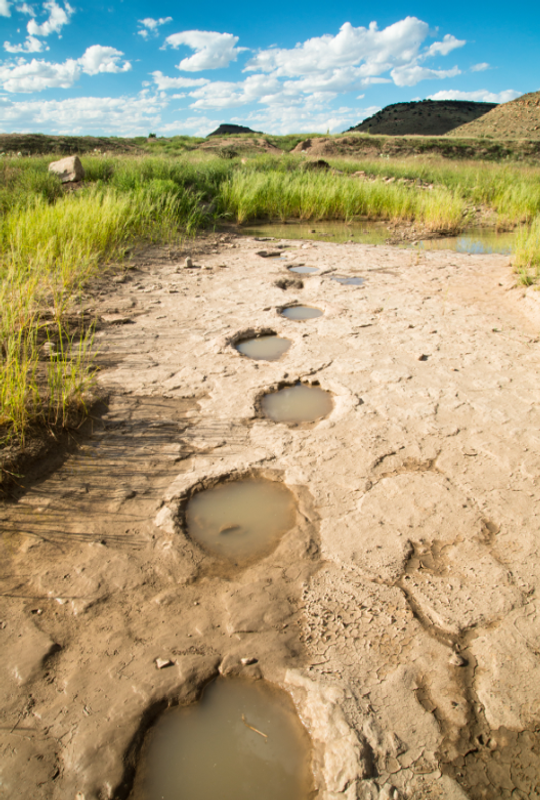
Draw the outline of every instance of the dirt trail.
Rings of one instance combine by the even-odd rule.
[[[194,270],[183,268],[185,255],[164,248],[147,251],[99,303],[108,327],[99,332],[101,383],[111,394],[107,412],[95,422],[94,432],[55,472],[26,487],[14,501],[0,506],[2,541],[0,616],[0,798],[97,800],[128,797],[142,736],[166,705],[194,700],[204,683],[218,673],[266,678],[289,689],[312,737],[315,776],[321,800],[540,798],[540,717],[538,483],[540,468],[538,323],[533,321],[537,295],[512,288],[507,257],[434,252],[423,255],[391,247],[292,242],[283,259],[263,258],[256,253],[270,243],[214,236],[193,245]],[[185,502],[193,491],[234,475],[257,475],[286,483],[297,499],[297,524],[269,556],[244,568],[227,565],[194,546],[181,527]],[[291,427],[261,418],[259,400],[263,391],[303,379],[334,393],[334,411],[317,425]],[[277,363],[255,362],[240,355],[231,344],[244,334],[263,330],[288,336],[293,346]],[[299,323],[279,316],[278,309],[297,300],[324,310],[324,316]],[[286,283],[288,262],[316,266],[320,273],[302,277],[303,287]],[[366,278],[363,286],[345,286],[331,280],[332,271]],[[156,658],[171,664],[158,670]]]

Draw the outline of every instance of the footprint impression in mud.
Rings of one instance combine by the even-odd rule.
[[[295,525],[296,509],[293,495],[287,487],[280,483],[262,479],[248,479],[227,482],[199,492],[191,497],[186,506],[185,517],[188,535],[197,543],[212,553],[236,561],[265,554],[274,548],[281,537]]]
[[[238,341],[234,346],[238,352],[247,357],[256,360],[276,361],[291,347],[291,340],[274,335],[263,335],[256,337],[250,338]]]
[[[263,681],[250,682],[236,678],[219,678],[207,686],[199,702],[166,712],[146,737],[131,800],[150,800],[154,798],[184,797],[190,800],[208,800],[213,797],[225,800],[308,800],[313,791],[313,780],[310,770],[310,740],[295,711],[292,701],[286,693]]]
[[[283,422],[289,424],[298,424],[304,422],[314,422],[328,416],[332,411],[334,406],[331,394],[317,386],[309,386],[299,382],[292,386],[287,386],[276,391],[265,394],[260,401],[261,410],[265,416],[276,422]]]

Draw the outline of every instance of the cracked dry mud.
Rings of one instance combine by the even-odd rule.
[[[390,247],[295,243],[281,259],[261,259],[259,242],[227,235],[202,238],[192,248],[196,269],[183,269],[185,254],[166,248],[150,250],[94,301],[108,326],[98,333],[101,384],[110,394],[108,409],[61,467],[35,481],[0,508],[2,535],[0,797],[92,800],[128,797],[144,733],[165,707],[194,700],[217,673],[267,679],[289,690],[311,736],[317,796],[323,800],[540,798],[540,623],[537,594],[540,572],[537,500],[540,463],[537,293],[513,289],[507,257],[434,252],[421,256]],[[185,503],[195,491],[238,476],[284,481],[297,499],[297,524],[264,559],[236,566],[201,551],[184,533]],[[326,420],[292,427],[260,417],[261,394],[301,379],[333,393],[334,408]],[[269,331],[293,340],[279,362],[257,362],[241,356],[233,346],[239,338]],[[298,323],[278,315],[281,308],[296,301],[325,310],[322,317]],[[286,264],[318,266],[320,272],[292,282]],[[362,286],[344,286],[330,279],[333,273],[366,278]]]

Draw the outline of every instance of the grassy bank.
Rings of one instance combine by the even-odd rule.
[[[96,154],[82,158],[86,173],[85,188],[67,194],[56,178],[48,173],[49,157],[2,157],[0,166],[0,439],[23,438],[34,425],[64,425],[75,411],[84,406],[84,398],[92,379],[91,358],[92,328],[73,327],[71,321],[85,285],[107,265],[121,259],[127,247],[142,241],[165,242],[194,233],[221,220],[244,222],[256,219],[351,220],[360,217],[398,222],[414,222],[433,232],[449,233],[462,230],[478,206],[495,213],[501,226],[524,225],[517,242],[515,262],[524,283],[536,280],[540,271],[540,168],[472,161],[458,162],[432,158],[404,159],[373,158],[360,160],[331,159],[332,172],[307,170],[305,157],[287,154],[228,157],[193,150],[180,156],[120,156]],[[352,175],[363,170],[365,177]]]
[[[122,176],[128,186],[108,185],[98,173],[85,191],[65,195],[54,179],[40,170],[40,164],[29,164],[16,172],[12,167],[5,168],[2,195],[3,212],[0,222],[0,441],[23,440],[28,431],[37,426],[63,426],[84,410],[85,397],[92,383],[91,348],[93,334],[92,327],[81,330],[71,322],[84,286],[109,263],[120,260],[127,246],[139,241],[165,242],[196,230],[204,223],[200,192],[184,189],[166,178],[149,178],[137,184],[128,169]],[[99,173],[108,168],[104,162],[92,167]]]
[[[445,233],[459,230],[463,225],[465,205],[459,197],[444,188],[430,192],[412,191],[403,185],[370,182],[333,175],[296,172],[282,174],[274,172],[256,173],[246,170],[234,174],[221,188],[219,199],[219,209],[225,215],[229,215],[241,223],[258,218],[316,220],[343,220],[350,221],[359,216],[396,222],[405,221],[415,221],[421,223],[431,230],[437,230]]]

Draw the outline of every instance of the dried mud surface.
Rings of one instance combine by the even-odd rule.
[[[514,289],[507,257],[431,252],[420,255],[389,247],[293,242],[281,258],[261,258],[262,243],[228,234],[197,240],[191,252],[196,268],[184,269],[185,252],[156,248],[139,257],[122,278],[89,299],[105,322],[98,334],[101,388],[109,395],[109,406],[61,466],[28,482],[16,497],[0,505],[1,548],[0,645],[0,798],[99,800],[128,797],[144,733],[167,705],[191,702],[217,673],[270,680],[289,690],[312,739],[314,772],[320,800],[476,800],[540,798],[540,711],[538,477],[540,471],[538,293]],[[239,566],[205,554],[184,533],[183,510],[192,492],[230,478],[254,475],[286,483],[297,500],[297,524],[264,559]],[[261,418],[257,407],[262,392],[298,380],[316,383],[335,395],[332,414],[315,425],[290,427]],[[254,362],[237,353],[233,342],[265,330],[284,335],[294,343],[278,362]],[[299,323],[279,316],[279,308],[296,301],[324,309],[324,316]],[[321,272],[290,283],[289,263],[317,266]],[[365,277],[364,286],[343,286],[331,280],[332,272]]]

